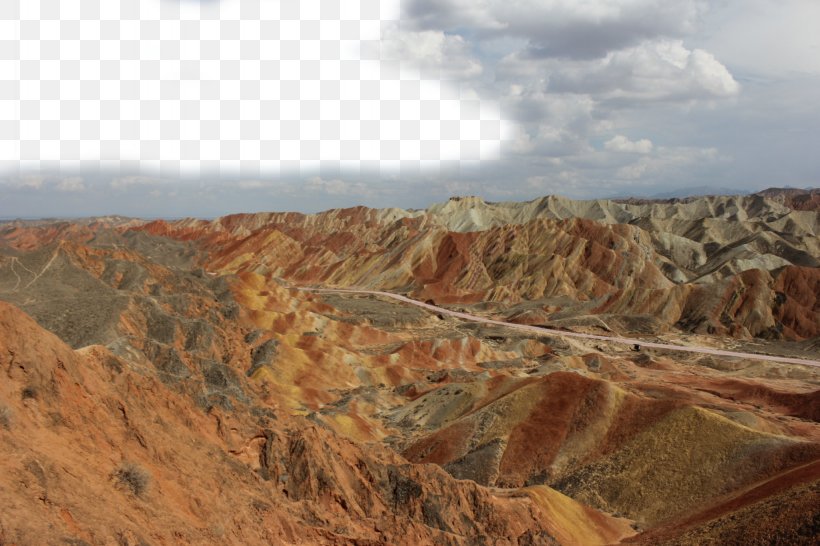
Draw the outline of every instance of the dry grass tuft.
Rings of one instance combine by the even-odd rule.
[[[12,417],[12,413],[11,409],[5,406],[0,406],[0,426],[8,430],[9,430],[11,426]]]
[[[114,473],[114,477],[120,485],[130,490],[136,497],[141,497],[146,491],[150,482],[150,476],[147,471],[140,466],[134,463],[125,463]]]

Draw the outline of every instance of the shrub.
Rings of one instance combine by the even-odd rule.
[[[11,409],[5,406],[0,406],[0,426],[6,429],[10,429],[12,417],[12,413]]]
[[[22,390],[21,395],[23,399],[38,399],[38,390],[35,386],[29,385]]]
[[[125,463],[113,474],[120,485],[130,490],[135,496],[140,497],[147,490],[150,480],[150,474],[140,466],[134,463]]]

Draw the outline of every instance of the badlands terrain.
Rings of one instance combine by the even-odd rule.
[[[454,198],[425,210],[351,208],[310,215],[294,213],[239,214],[210,220],[146,221],[118,217],[4,222],[0,232],[0,544],[139,545],[172,544],[539,545],[568,544],[817,544],[820,525],[820,191],[771,189],[756,194],[664,200],[576,201],[550,196],[524,203],[488,203],[476,197]],[[388,295],[403,295],[426,308]]]

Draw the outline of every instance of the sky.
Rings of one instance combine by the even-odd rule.
[[[820,33],[820,4],[814,0],[461,0],[140,0],[5,0],[0,11],[0,217],[80,216],[114,214],[147,217],[211,216],[266,210],[314,211],[356,205],[421,208],[455,195],[478,195],[489,201],[526,200],[551,193],[581,199],[631,195],[649,196],[690,189],[747,192],[774,186],[817,187],[820,176]]]

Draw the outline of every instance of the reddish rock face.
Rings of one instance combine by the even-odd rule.
[[[774,309],[775,315],[788,336],[799,339],[816,338],[820,333],[820,269],[791,266],[783,269],[776,279],[774,287],[775,305]]]
[[[790,213],[780,193],[772,193],[770,201],[762,195],[745,198],[711,198],[638,205],[609,202],[566,202],[559,207],[552,199],[503,208],[474,199],[448,202],[444,208],[412,213],[392,209],[384,211],[360,207],[311,215],[279,213],[228,216],[211,222],[190,220],[168,223],[162,221],[135,227],[151,233],[199,243],[209,250],[208,268],[214,272],[268,271],[298,283],[317,283],[403,291],[419,299],[452,304],[496,303],[496,310],[531,301],[563,299],[561,319],[580,318],[591,314],[653,319],[652,329],[658,333],[675,328],[690,332],[745,338],[800,340],[817,337],[820,321],[812,303],[815,295],[820,249],[814,229],[817,221],[800,212]],[[605,219],[605,223],[582,217],[562,218],[561,208]],[[788,290],[800,290],[806,299],[779,301]],[[449,225],[475,229],[467,232],[452,231]],[[620,216],[630,224],[612,222]]]
[[[177,544],[545,544],[680,543],[801,542],[817,517],[820,449],[820,377],[813,367],[667,352],[471,323],[364,294],[316,294],[293,288],[300,283],[384,289],[484,316],[581,332],[619,334],[670,343],[817,358],[820,321],[817,216],[804,196],[766,193],[754,196],[653,203],[573,202],[552,197],[521,204],[487,203],[478,198],[453,200],[425,211],[355,208],[310,215],[291,213],[241,214],[215,220],[150,221],[118,219],[0,224],[0,498],[0,543]]]
[[[798,211],[820,211],[820,189],[811,189],[807,190],[794,188],[770,188],[757,193],[760,195],[772,200],[782,203],[790,209]]]

